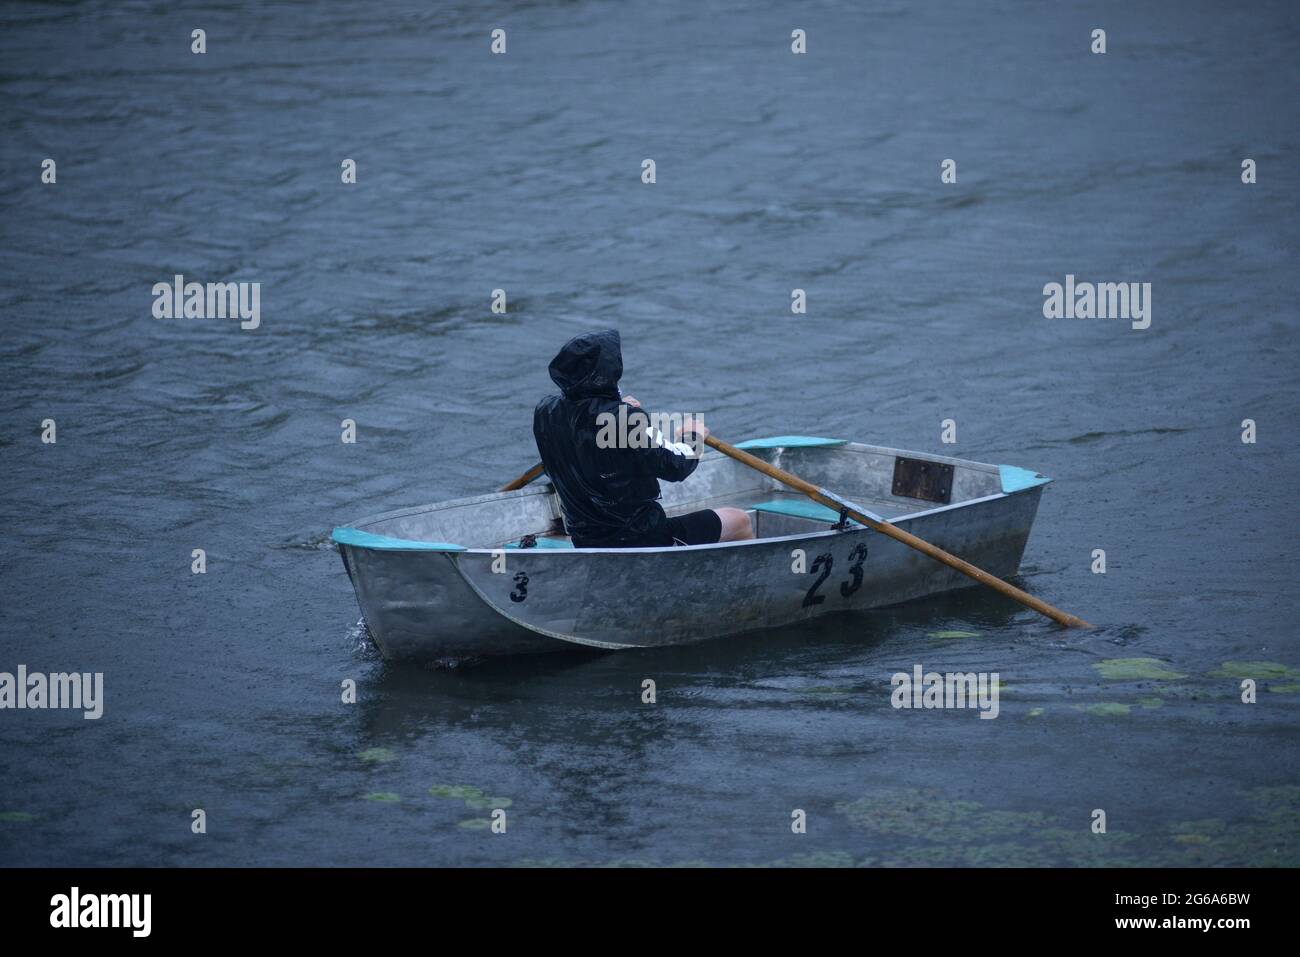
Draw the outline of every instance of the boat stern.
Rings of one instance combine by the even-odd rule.
[[[338,528],[332,533],[370,634],[385,660],[461,660],[505,654],[531,653],[561,649],[561,644],[509,621],[484,604],[456,567],[464,548],[458,545],[398,539],[349,528]]]

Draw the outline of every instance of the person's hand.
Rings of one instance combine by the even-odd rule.
[[[621,401],[630,405],[635,408],[641,408],[641,404],[635,397],[628,395],[621,396]]]
[[[681,434],[684,436],[688,434],[694,433],[701,441],[709,436],[710,432],[701,419],[687,416],[683,420]]]

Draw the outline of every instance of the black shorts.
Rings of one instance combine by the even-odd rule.
[[[720,540],[722,529],[721,520],[717,512],[711,509],[705,509],[674,517],[666,517],[653,531],[642,537],[631,539],[603,540],[574,537],[573,545],[580,548],[621,548],[666,547],[676,545],[690,545],[713,544]]]
[[[722,522],[717,512],[711,509],[706,509],[667,519],[667,527],[673,540],[671,544],[690,545],[713,544],[719,542],[722,531]]]

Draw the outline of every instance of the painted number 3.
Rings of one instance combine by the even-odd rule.
[[[802,607],[809,607],[825,602],[825,596],[818,594],[818,590],[830,575],[834,562],[832,553],[823,553],[813,561],[810,572],[821,572],[808,590],[802,602]],[[840,583],[840,593],[843,598],[847,598],[854,594],[861,586],[863,581],[863,563],[867,556],[867,545],[859,543],[850,551],[848,559],[851,563],[849,569],[850,579]]]

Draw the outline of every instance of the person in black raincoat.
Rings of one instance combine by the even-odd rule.
[[[680,483],[692,474],[699,461],[692,448],[680,442],[709,434],[702,421],[687,419],[677,443],[653,440],[644,447],[632,447],[626,442],[597,441],[610,416],[618,420],[620,403],[639,410],[640,405],[633,397],[623,396],[618,386],[623,371],[620,334],[613,329],[577,336],[565,344],[549,365],[549,374],[563,394],[547,396],[537,404],[532,428],[545,471],[558,493],[566,527],[575,547],[621,548],[705,544],[754,537],[748,515],[740,508],[705,509],[669,519],[659,503],[659,479]],[[625,423],[630,410],[622,410]]]

